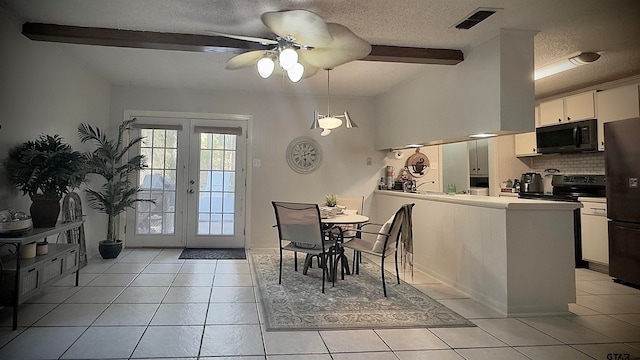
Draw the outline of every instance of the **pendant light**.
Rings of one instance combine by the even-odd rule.
[[[351,119],[349,115],[345,110],[344,114],[332,116],[330,110],[330,78],[329,73],[331,69],[326,69],[327,73],[327,114],[325,115],[321,114],[314,110],[314,118],[310,129],[315,129],[319,128],[323,129],[320,136],[326,136],[330,134],[332,129],[340,127],[343,123],[342,119],[345,119],[346,124],[345,127],[348,128],[359,127]]]

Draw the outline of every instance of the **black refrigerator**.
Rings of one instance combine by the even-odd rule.
[[[609,246],[609,274],[620,281],[640,286],[640,132],[640,118],[604,123],[605,147],[605,166],[608,228]]]

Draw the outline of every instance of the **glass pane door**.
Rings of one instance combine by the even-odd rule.
[[[138,198],[154,201],[137,203],[135,209],[127,212],[126,245],[133,247],[244,247],[244,235],[245,217],[244,212],[246,133],[246,121],[235,120],[138,117],[134,136],[143,136],[144,140],[135,152],[145,155],[147,167],[138,173],[137,182],[142,190]]]

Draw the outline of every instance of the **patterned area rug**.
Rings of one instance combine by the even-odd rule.
[[[214,259],[218,260],[227,259],[246,259],[246,254],[244,248],[215,248],[217,249],[209,248],[185,248],[179,257],[179,259]]]
[[[318,267],[310,268],[307,275],[302,274],[303,258],[300,254],[298,272],[294,272],[293,255],[288,255],[283,261],[282,285],[278,285],[279,255],[252,254],[250,258],[258,285],[260,301],[265,319],[267,330],[316,330],[433,327],[462,327],[475,325],[403,281],[398,285],[395,281],[395,275],[387,272],[387,299],[383,294],[379,267],[363,257],[359,275],[345,275],[345,280],[337,280],[334,288],[330,282],[326,283],[325,293],[321,293],[322,273]]]

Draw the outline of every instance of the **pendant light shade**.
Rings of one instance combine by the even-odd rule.
[[[354,122],[351,119],[347,111],[344,112],[345,122],[346,120],[345,127],[347,128],[351,128],[358,127],[358,125]]]
[[[342,120],[336,117],[328,116],[327,117],[323,117],[318,120],[321,128],[326,129],[334,129],[342,125]]]

